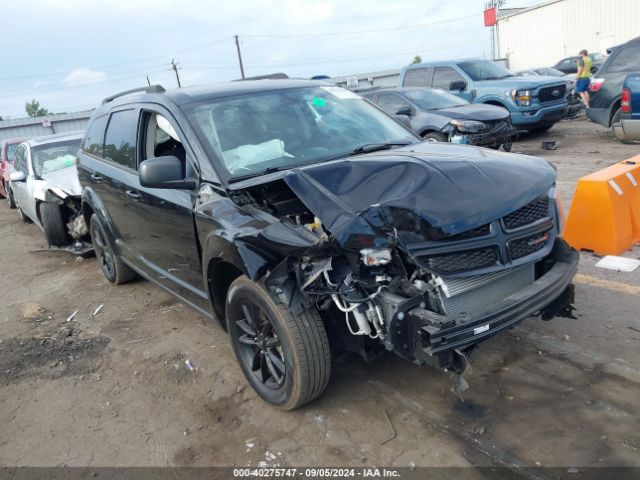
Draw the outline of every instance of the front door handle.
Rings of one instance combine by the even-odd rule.
[[[91,174],[90,177],[91,181],[95,183],[100,183],[103,179],[103,177],[94,173],[95,174]]]
[[[141,199],[141,195],[138,191],[134,190],[127,190],[126,193],[126,195],[130,198],[134,200],[138,200]]]

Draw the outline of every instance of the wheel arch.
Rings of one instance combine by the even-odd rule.
[[[608,118],[608,127],[612,127],[612,124],[613,118],[618,109],[621,108],[621,100],[622,102],[621,96],[617,96],[611,103],[611,105]]]

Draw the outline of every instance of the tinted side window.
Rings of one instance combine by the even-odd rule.
[[[449,90],[450,83],[454,81],[464,81],[463,77],[451,67],[437,67],[434,71],[432,87],[437,88],[441,88],[439,89]]]
[[[104,158],[130,168],[135,168],[136,164],[136,142],[138,126],[138,111],[131,109],[112,113],[106,131],[104,146]]]
[[[418,86],[423,87],[427,86],[428,68],[417,68],[415,69],[410,69],[406,71],[403,82],[403,86]]]
[[[386,112],[394,116],[400,108],[409,106],[409,104],[396,95],[392,94],[380,94],[378,100],[378,105]]]
[[[613,58],[607,68],[607,71],[614,72],[636,71],[640,69],[640,46],[632,46],[620,49],[616,53],[615,58]]]
[[[103,156],[103,146],[106,126],[108,118],[108,115],[104,115],[95,119],[88,128],[87,133],[82,146],[82,149],[88,153],[101,157]]]

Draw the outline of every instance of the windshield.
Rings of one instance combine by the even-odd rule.
[[[468,102],[442,90],[438,89],[422,89],[418,90],[413,90],[405,91],[404,95],[414,103],[421,109],[429,110],[430,109],[436,109],[459,106],[468,104]]]
[[[20,144],[18,143],[14,143],[16,144],[8,144],[6,148],[6,155],[7,161],[13,164],[13,163],[15,159],[15,153],[17,150]]]
[[[221,159],[227,177],[233,178],[305,164],[315,163],[350,154],[358,147],[365,145],[397,142],[414,143],[418,140],[408,130],[359,96],[347,90],[333,86],[319,86],[243,94],[238,96],[222,98],[186,106],[187,114],[209,152],[213,156]]]
[[[459,67],[474,81],[489,80],[496,80],[515,76],[515,74],[497,63],[487,60],[473,60],[459,63]]]
[[[548,67],[544,67],[546,68],[540,68],[535,70],[538,74],[552,76],[561,77],[565,75],[565,73],[561,71],[554,68]]]
[[[31,152],[32,161],[35,175],[39,178],[46,174],[66,168],[74,165],[76,157],[80,147],[81,139],[75,139],[62,142],[41,145],[32,147]]]

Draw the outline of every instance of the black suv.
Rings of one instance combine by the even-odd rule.
[[[640,36],[622,45],[615,47],[603,65],[597,72],[597,76],[591,79],[590,88],[590,101],[586,113],[589,119],[605,127],[611,127],[620,121],[621,113],[621,99],[624,80],[628,74],[640,72]]]
[[[389,349],[410,361],[463,372],[468,354],[480,342],[537,313],[546,318],[565,311],[572,299],[572,278],[577,268],[577,254],[558,237],[561,215],[556,203],[554,168],[542,159],[448,144],[422,143],[409,130],[354,93],[327,83],[303,80],[258,80],[168,91],[156,86],[107,98],[92,116],[79,155],[79,175],[83,190],[83,210],[102,270],[108,280],[119,285],[139,274],[169,291],[207,317],[219,319],[228,330],[234,351],[247,380],[264,400],[283,409],[292,409],[320,395],[329,381],[332,351],[342,349],[359,353],[369,360]]]

